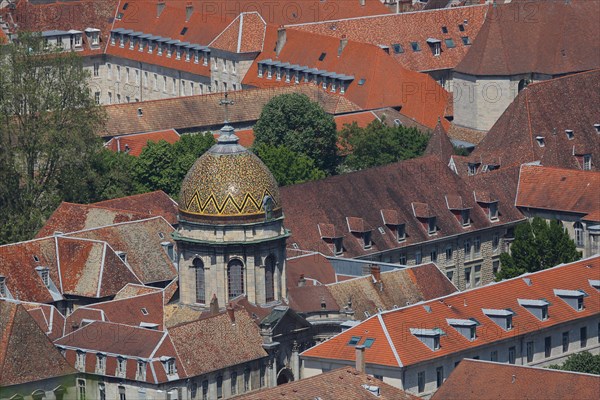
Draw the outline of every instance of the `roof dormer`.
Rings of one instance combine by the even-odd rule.
[[[336,256],[343,254],[343,236],[337,233],[335,228],[333,224],[318,223],[318,227],[319,233],[322,239],[329,245]]]
[[[400,221],[399,213],[395,210],[385,210],[380,210],[383,222],[387,227],[395,233],[397,241],[400,242],[406,240],[406,227],[405,223]]]
[[[570,306],[577,311],[582,311],[584,308],[584,298],[588,294],[580,290],[572,290],[554,289],[555,296],[559,297],[563,300]]]
[[[435,235],[437,232],[436,217],[433,212],[430,208],[428,204],[424,203],[415,202],[411,203],[414,215],[421,223],[426,230],[429,235]]]
[[[441,349],[440,340],[441,335],[445,334],[442,330],[438,328],[430,329],[414,328],[410,328],[410,332],[416,337],[424,344],[428,347],[433,351]]]
[[[498,207],[498,199],[493,193],[484,191],[475,191],[473,192],[475,200],[482,209],[487,215],[489,220],[493,222],[498,220],[499,216]]]
[[[370,249],[372,246],[372,242],[371,238],[372,234],[372,229],[370,229],[362,218],[356,217],[346,217],[347,226],[350,232],[362,241],[363,249]]]
[[[446,319],[447,323],[452,327],[459,333],[469,340],[472,341],[476,339],[476,329],[478,325],[477,321],[470,319]]]
[[[482,309],[482,312],[495,323],[503,329],[507,331],[511,330],[513,327],[512,321],[514,313],[511,309]]]
[[[10,292],[7,287],[6,282],[7,280],[5,276],[1,275],[0,276],[0,298],[3,298],[12,299],[12,297]]]
[[[446,195],[445,198],[448,209],[453,213],[455,217],[464,228],[470,226],[470,213],[471,207],[468,207],[460,195]]]
[[[523,307],[541,321],[547,320],[549,317],[548,310],[549,302],[543,299],[518,299],[519,305]]]
[[[600,280],[590,280],[592,279],[588,280],[588,281],[590,285],[591,286],[598,291],[600,291]]]

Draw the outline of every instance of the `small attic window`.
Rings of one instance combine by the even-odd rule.
[[[165,238],[164,233],[160,232],[158,232],[158,235],[160,239],[164,239]]]
[[[461,222],[463,227],[468,227],[470,224],[470,210],[468,209],[463,209],[465,210],[461,210]]]
[[[596,123],[595,125],[594,123],[594,127],[597,133],[600,134],[600,123]]]
[[[469,37],[468,36],[465,36],[461,37],[461,39],[464,45],[471,45],[471,42]]]
[[[404,50],[401,44],[395,43],[397,44],[393,44],[392,46],[395,54],[399,54],[404,53]]]
[[[465,30],[464,25],[462,24],[460,24],[458,25],[459,31],[464,32]]]
[[[50,287],[50,283],[49,270],[47,267],[39,266],[36,269],[44,285],[48,288]]]
[[[149,314],[149,313],[146,308],[141,308],[141,313],[145,316]]]
[[[441,27],[442,33],[448,33],[448,28],[446,26],[443,26]]]
[[[375,340],[374,338],[367,338],[363,344],[365,348],[370,348],[373,344]]]
[[[122,10],[123,8],[123,10],[127,10],[129,4],[128,3],[127,1],[123,6]]]
[[[356,346],[360,341],[362,337],[360,336],[352,336],[350,340],[347,345],[352,346]]]
[[[503,329],[507,331],[512,329],[513,327],[512,321],[514,313],[511,309],[482,309],[482,312],[495,323]]]
[[[449,48],[454,48],[455,46],[455,44],[452,38],[446,38],[445,41],[446,47]]]
[[[319,57],[319,61],[323,61],[325,59],[326,55],[326,54],[324,51]]]
[[[559,297],[563,300],[570,306],[577,311],[582,311],[584,308],[584,298],[588,294],[580,290],[566,290],[554,289],[554,294]]]
[[[536,140],[540,148],[541,147],[545,147],[545,141],[543,136],[536,136]]]
[[[361,86],[365,84],[366,80],[366,78],[361,78],[358,83],[359,86]]]
[[[436,223],[436,219],[435,217],[431,217],[429,218],[428,219],[428,234],[432,235],[436,233],[437,229]]]
[[[362,233],[363,243],[363,248],[366,250],[371,248],[372,246],[371,236],[371,231],[367,231]]]
[[[39,262],[39,258],[35,255],[33,255],[33,258],[36,263]]]
[[[406,229],[405,224],[401,224],[396,226],[396,234],[398,242],[402,242],[402,241],[406,240]]]
[[[335,238],[333,239],[334,247],[334,253],[335,255],[339,255],[343,254],[343,238]]]
[[[418,42],[411,42],[411,47],[414,52],[421,51],[421,50],[420,46]]]
[[[439,350],[441,346],[440,345],[440,337],[444,332],[438,328],[432,329],[410,328],[410,332],[416,337],[424,344],[428,347],[433,351]]]
[[[185,27],[181,30],[180,35],[185,35],[187,33],[188,29],[188,27]]]
[[[127,261],[127,253],[122,251],[116,251],[117,256],[124,262],[126,263]]]
[[[540,299],[542,300],[528,299],[518,299],[518,303],[537,318],[541,321],[547,320],[549,317],[548,312],[548,308],[549,304],[546,300]]]
[[[588,280],[589,284],[598,291],[600,291],[600,280]]]
[[[574,134],[573,130],[568,129],[564,131],[566,132],[565,133],[568,139],[570,140],[574,139]]]
[[[7,293],[6,286],[6,279],[5,277],[0,275],[0,297],[5,298]]]
[[[459,333],[469,340],[472,341],[476,339],[476,328],[478,324],[476,321],[469,319],[446,319],[447,323],[451,326]]]
[[[121,20],[123,17],[123,13],[121,12],[119,12],[116,17],[117,20]]]

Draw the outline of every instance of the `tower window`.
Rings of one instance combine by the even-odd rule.
[[[205,304],[206,300],[205,293],[205,274],[204,265],[203,261],[199,258],[195,258],[193,261],[193,266],[195,271],[196,291],[196,302],[198,303]]]
[[[227,274],[228,274],[228,288],[229,300],[239,296],[244,294],[244,288],[243,263],[239,259],[235,259],[229,262]]]
[[[274,257],[271,255],[266,258],[265,264],[265,286],[266,302],[274,301],[275,299],[274,283],[275,263]]]

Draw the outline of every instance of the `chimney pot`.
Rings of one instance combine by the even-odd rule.
[[[373,277],[374,281],[377,283],[381,282],[380,266],[373,264],[370,267],[370,272]]]
[[[366,364],[365,359],[365,347],[364,345],[360,345],[355,347],[355,356],[356,360],[355,361],[356,365],[355,366],[356,370],[361,373],[365,373]]]

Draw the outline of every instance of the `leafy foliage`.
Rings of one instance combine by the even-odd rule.
[[[553,220],[549,223],[536,216],[532,221],[524,222],[515,227],[515,238],[511,246],[511,253],[502,253],[500,259],[502,267],[496,276],[496,280],[508,279],[529,272],[533,272],[549,268],[559,264],[572,262],[581,258],[581,253],[576,250],[575,244],[566,231],[557,220]]]
[[[299,183],[312,180],[320,179],[326,176],[325,172],[316,167],[314,161],[310,158],[303,154],[295,153],[285,146],[273,146],[262,144],[254,148],[254,151],[273,174],[279,185],[282,186]]]
[[[555,369],[567,371],[586,373],[600,375],[600,355],[594,355],[587,351],[583,351],[585,352],[576,353],[569,356],[562,365],[551,365],[550,368]]]
[[[277,146],[284,146],[293,152],[305,155],[312,159],[317,168],[328,173],[333,173],[338,162],[337,151],[337,138],[335,121],[332,116],[326,113],[318,103],[311,101],[306,95],[293,93],[276,96],[265,105],[259,119],[254,127],[255,143],[256,148],[262,145]]]
[[[8,184],[0,194],[0,217],[3,221],[0,233],[0,242],[6,242],[27,239],[40,227],[44,220],[65,196],[63,180],[67,180],[76,186],[75,191],[82,187],[85,181],[81,176],[87,174],[87,165],[98,149],[99,141],[95,134],[104,122],[104,114],[91,98],[87,84],[88,73],[83,69],[81,58],[72,52],[61,53],[43,47],[41,37],[21,33],[18,44],[3,45],[0,57],[0,138],[2,182]]]
[[[340,133],[340,144],[342,148],[342,154],[348,154],[343,164],[345,170],[359,170],[417,157],[424,153],[430,136],[422,133],[417,128],[407,128],[402,126],[394,127],[387,126],[383,121],[375,120],[366,127],[361,129],[356,123],[345,126]]]

